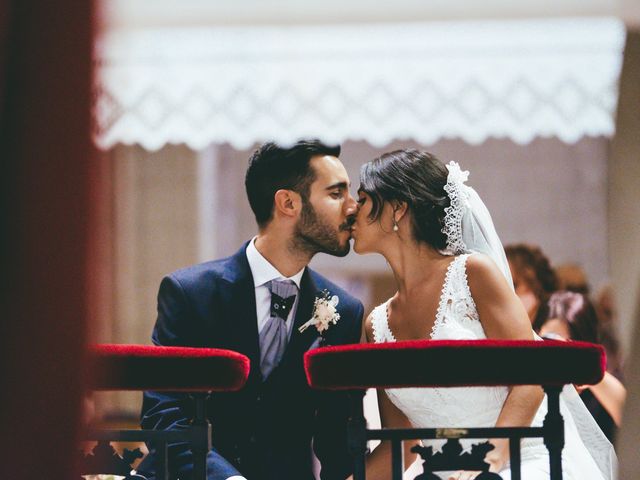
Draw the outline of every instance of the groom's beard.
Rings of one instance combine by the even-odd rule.
[[[349,253],[350,249],[350,245],[348,237],[342,245],[338,234],[342,231],[349,230],[351,222],[347,221],[337,228],[333,227],[319,217],[310,202],[303,198],[301,215],[294,232],[294,236],[293,240],[295,248],[308,254],[313,255],[316,253],[325,253],[336,256],[343,257]]]

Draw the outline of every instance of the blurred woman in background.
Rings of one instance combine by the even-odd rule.
[[[624,365],[623,361],[618,332],[618,317],[615,302],[615,297],[612,285],[608,283],[599,290],[594,299],[594,305],[598,314],[599,326],[600,342],[604,347],[607,354],[607,370],[615,376],[623,380],[623,369]]]
[[[548,304],[548,320],[541,326],[540,335],[546,338],[600,343],[599,322],[595,308],[586,296],[577,292],[561,291],[551,295]],[[612,441],[621,421],[626,392],[624,385],[612,373],[606,372],[602,381],[596,385],[577,386],[583,401],[606,436]]]
[[[548,259],[539,247],[526,244],[515,244],[504,247],[513,279],[514,288],[516,293],[524,305],[534,330],[539,333],[541,325],[548,319],[548,312],[547,303],[550,296],[557,288],[558,283],[556,275]]]

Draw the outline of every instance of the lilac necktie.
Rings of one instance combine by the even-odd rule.
[[[290,280],[274,280],[269,283],[269,288],[271,292],[271,301],[270,316],[259,335],[260,355],[261,362],[260,365],[263,379],[266,379],[272,371],[280,362],[284,354],[288,340],[288,330],[286,324],[287,317],[295,300],[297,292],[297,286]]]

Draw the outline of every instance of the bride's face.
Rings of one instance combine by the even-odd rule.
[[[360,190],[358,193],[358,206],[355,223],[352,225],[351,236],[354,241],[353,246],[355,252],[360,254],[380,252],[380,241],[386,233],[382,227],[385,223],[385,219],[389,221],[389,231],[391,231],[391,221],[389,211],[389,206],[385,204],[380,219],[372,221],[369,217],[372,210],[372,201],[370,196]]]

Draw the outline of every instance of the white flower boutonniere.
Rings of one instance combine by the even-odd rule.
[[[339,303],[339,299],[336,295],[330,296],[329,292],[325,290],[321,296],[315,299],[313,313],[311,319],[301,326],[299,328],[299,332],[304,332],[309,326],[315,326],[318,332],[321,334],[328,329],[331,324],[336,324],[340,318],[340,314],[337,312],[336,307]]]

